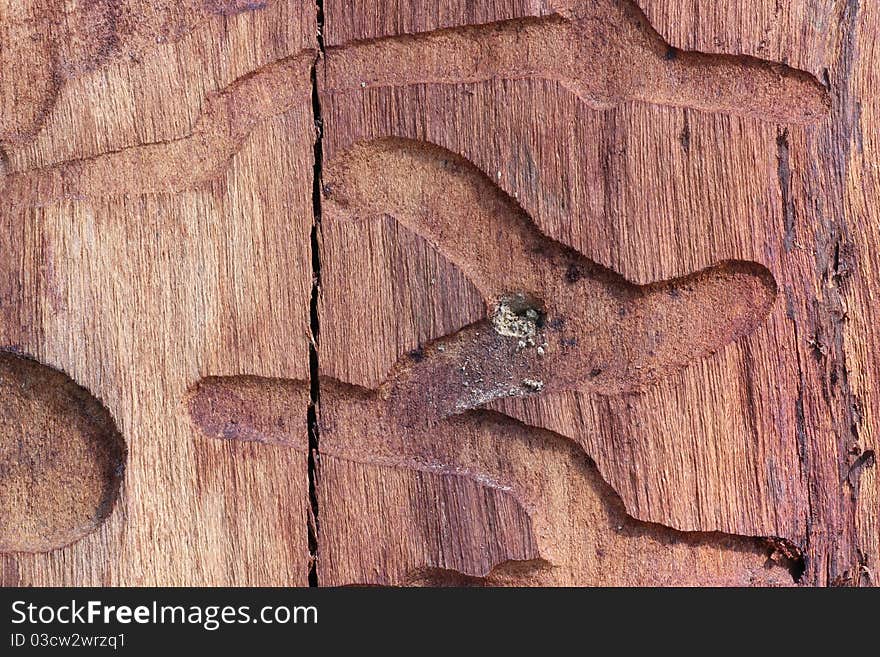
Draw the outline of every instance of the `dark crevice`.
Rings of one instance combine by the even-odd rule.
[[[806,570],[807,563],[806,556],[803,550],[790,540],[778,537],[770,537],[765,539],[758,539],[765,543],[769,550],[767,566],[771,566],[775,563],[780,565],[788,570],[795,584],[801,584]]]
[[[850,384],[848,356],[846,345],[847,302],[845,284],[855,269],[856,256],[849,238],[850,230],[847,224],[847,214],[841,205],[841,211],[836,213],[839,218],[832,224],[825,256],[826,267],[823,278],[826,295],[826,304],[835,359],[828,379],[835,392],[835,397],[843,406],[839,433],[842,479],[849,484],[853,504],[858,498],[858,476],[864,464],[852,456],[861,452],[859,430],[860,419],[856,410],[861,405]],[[851,82],[857,47],[855,37],[861,5],[860,0],[846,0],[841,22],[842,38],[839,69],[840,87],[838,96],[840,105],[839,119],[831,124],[839,167],[835,169],[841,199],[846,185],[847,168],[855,138],[856,107],[852,95]]]
[[[309,346],[310,398],[307,414],[309,445],[308,456],[308,477],[310,510],[308,522],[308,547],[310,556],[309,563],[308,581],[310,588],[319,586],[317,561],[318,557],[319,510],[316,479],[320,436],[318,418],[318,408],[320,397],[318,342],[320,332],[319,309],[319,298],[321,278],[321,266],[319,237],[322,217],[321,198],[323,154],[323,124],[320,99],[317,68],[323,56],[324,50],[323,31],[324,23],[323,0],[316,0],[316,37],[318,45],[318,53],[311,70],[312,96],[312,108],[315,137],[313,152],[313,222],[310,239],[312,274],[312,285],[310,303],[310,338]]]
[[[784,237],[784,247],[786,252],[791,251],[794,243],[794,231],[795,225],[794,204],[791,192],[791,185],[792,175],[790,165],[789,131],[784,129],[777,134],[777,144],[778,178],[782,197]]]
[[[323,0],[316,0],[316,36],[318,47],[318,51],[322,57],[325,51],[324,36],[323,34],[325,21],[324,16]]]
[[[690,154],[692,135],[689,116],[689,112],[687,110],[683,110],[683,127],[679,137],[679,139],[682,149],[686,155]]]

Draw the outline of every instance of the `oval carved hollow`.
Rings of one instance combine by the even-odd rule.
[[[126,445],[108,410],[94,396],[63,373],[22,356],[0,351],[0,552],[43,552],[67,546],[96,530],[108,517],[118,495],[126,460]]]

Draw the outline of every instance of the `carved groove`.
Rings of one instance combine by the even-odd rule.
[[[410,414],[412,421],[427,421],[479,407],[497,399],[571,390],[604,394],[621,394],[641,390],[751,333],[765,318],[776,299],[776,284],[770,271],[755,263],[730,261],[678,279],[639,287],[541,233],[521,208],[469,162],[439,147],[401,139],[385,139],[357,145],[324,168],[325,222],[374,219],[387,214],[427,240],[470,279],[486,300],[489,318],[428,344],[413,358],[400,360],[382,392],[402,418]]]
[[[629,100],[731,114],[781,123],[810,123],[826,117],[830,107],[827,91],[811,74],[787,66],[746,56],[713,55],[677,50],[664,41],[635,2],[628,0],[587,0],[546,17],[520,19],[363,41],[331,48],[327,51],[324,92],[331,93],[363,88],[433,83],[446,84],[474,83],[494,79],[546,78],[557,82],[594,108],[608,108]]]
[[[26,358],[0,351],[0,504],[0,552],[43,552],[63,547],[96,530],[108,517],[116,500],[124,471],[127,448],[111,416],[98,400],[64,374]]]
[[[396,365],[390,379],[375,393],[322,378],[321,453],[326,468],[349,468],[367,479],[370,468],[402,472],[401,481],[419,480],[406,490],[411,508],[391,520],[423,527],[424,544],[407,554],[406,569],[389,573],[387,583],[549,581],[557,558],[546,538],[555,532],[594,547],[576,525],[560,528],[543,506],[551,498],[545,475],[532,462],[506,461],[509,445],[522,444],[565,463],[566,488],[604,524],[591,525],[609,551],[602,564],[676,563],[675,544],[692,550],[725,548],[742,557],[731,566],[764,583],[781,583],[775,571],[749,570],[764,548],[753,539],[712,534],[688,534],[633,520],[590,462],[563,437],[478,409],[493,400],[570,390],[610,395],[640,391],[756,330],[776,300],[776,284],[770,271],[755,263],[729,261],[676,280],[638,286],[541,233],[522,209],[471,164],[443,149],[401,140],[384,140],[354,147],[325,172],[325,201],[329,220],[367,220],[389,214],[428,241],[471,279],[486,299],[488,319],[433,342]],[[535,78],[553,80],[596,109],[636,101],[785,123],[821,121],[830,108],[826,89],[808,73],[757,58],[684,52],[669,47],[630,0],[595,0],[548,16],[383,38],[328,49],[320,79],[322,93],[351,93],[365,88]],[[118,493],[125,460],[125,445],[106,408],[63,374],[16,356],[0,353],[0,395],[11,400],[0,412],[0,551],[45,551],[66,545],[95,530],[109,514]],[[266,118],[289,110],[310,96],[309,75],[315,53],[307,52],[254,70],[208,100],[190,135],[173,141],[143,145],[2,178],[3,195],[11,205],[37,206],[61,200],[143,193],[174,193],[202,186],[221,176],[256,126]],[[124,22],[131,6],[100,0],[61,17],[55,2],[34,3],[41,10],[8,23],[16,34],[0,50],[4,67],[10,56],[33,61],[29,88],[0,89],[19,106],[0,100],[0,143],[32,139],[65,79],[148,47],[158,34],[150,24],[138,32]],[[202,380],[185,400],[193,422],[207,437],[300,445],[310,384],[239,376]],[[211,14],[230,15],[264,8],[262,1],[186,1],[174,40]],[[341,515],[328,528],[366,521],[360,539],[371,526],[355,499],[321,506]],[[438,509],[430,519],[420,512],[436,498],[451,507],[462,498],[482,501],[449,523]],[[430,542],[447,530],[473,553],[458,553],[453,545]],[[364,490],[363,502],[375,503],[377,490]],[[651,571],[636,574],[654,584]],[[381,529],[395,537],[393,523]]]
[[[313,63],[313,54],[308,50],[298,55],[267,66],[238,79],[222,91],[207,100],[205,109],[189,136],[172,141],[132,147],[82,160],[68,162],[42,169],[9,175],[5,180],[4,194],[14,206],[37,207],[62,200],[149,193],[172,193],[198,188],[223,175],[233,157],[241,148],[245,140],[263,119],[287,111],[310,94],[308,71]]]
[[[473,587],[496,586],[507,584],[520,585],[519,582],[527,581],[543,576],[552,568],[552,564],[540,559],[532,560],[508,561],[497,564],[486,576],[470,576],[454,570],[442,568],[422,568],[411,571],[404,585],[409,586],[438,587]]]
[[[40,129],[64,82],[88,72],[127,58],[134,60],[143,53],[182,38],[202,23],[213,18],[264,9],[268,3],[249,0],[176,0],[171,3],[158,3],[141,0],[100,0],[72,3],[55,0],[17,0],[10,4],[4,4],[4,14],[0,30],[0,68],[26,66],[26,73],[0,77],[0,142],[25,142],[33,138]]]
[[[468,276],[486,298],[491,318],[427,346],[423,363],[410,363],[393,376],[396,385],[386,391],[401,409],[408,407],[427,419],[459,412],[502,398],[562,390],[578,390],[612,394],[631,392],[650,385],[755,330],[775,301],[776,287],[771,273],[756,263],[726,262],[685,278],[639,287],[539,232],[523,210],[471,164],[441,148],[391,138],[357,146],[330,165],[323,178],[329,220],[355,220],[389,214],[426,239]],[[6,179],[9,198],[29,205],[91,193],[104,194],[183,189],[209,180],[221,170],[260,119],[296,100],[285,83],[310,61],[305,54],[237,81],[211,104],[193,137],[165,144],[141,147]],[[425,416],[418,399],[430,399],[429,413]],[[188,166],[194,157],[203,168]]]
[[[591,583],[639,582],[651,585],[675,582],[658,579],[658,573],[675,572],[682,582],[700,583],[700,577],[715,577],[715,583],[791,584],[791,577],[775,562],[767,562],[768,542],[718,533],[682,532],[628,517],[620,499],[576,445],[552,432],[531,428],[494,412],[476,411],[423,428],[402,427],[388,405],[374,392],[322,378],[319,416],[322,440],[318,495],[328,496],[323,523],[322,577],[331,584],[360,583],[405,584],[427,579],[432,572],[455,571],[471,583],[556,583],[566,555],[556,556],[559,551],[597,550]],[[192,422],[206,437],[278,443],[302,450],[302,436],[278,429],[300,425],[309,390],[308,382],[238,377],[214,377],[200,381],[186,398]],[[706,549],[729,553],[722,573],[693,573],[684,565],[692,551]],[[383,481],[382,487],[347,487],[344,493],[333,488],[335,482]],[[376,572],[374,581],[350,581],[346,572]],[[509,562],[546,563],[542,566],[511,568]],[[563,548],[554,544],[561,535],[574,544]],[[394,491],[386,501],[383,490]],[[351,545],[353,537],[364,543]]]
[[[830,108],[827,90],[808,73],[755,58],[681,52],[669,47],[652,28],[638,7],[627,0],[599,0],[550,16],[391,37],[327,49],[319,82],[319,93],[351,91],[373,86],[395,86],[434,82],[451,84],[500,78],[513,79],[536,77],[556,80],[593,107],[606,107],[631,100],[736,114],[784,123],[808,123],[822,119]],[[243,77],[206,102],[206,109],[189,135],[175,141],[142,145],[7,177],[4,196],[14,205],[37,206],[61,200],[129,194],[175,192],[196,188],[220,177],[251,131],[264,118],[286,111],[310,92],[308,71],[314,62],[314,52],[308,50],[296,56],[267,65]],[[25,138],[36,130],[10,127],[5,117],[0,128],[0,142]],[[39,91],[42,77],[7,96],[26,99]],[[261,7],[261,3],[220,3],[246,12]],[[51,81],[45,93],[52,97],[57,92],[54,72],[47,70]],[[35,127],[42,119],[42,108],[33,119]]]

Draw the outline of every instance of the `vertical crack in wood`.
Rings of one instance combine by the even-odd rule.
[[[317,561],[318,557],[319,514],[316,477],[316,470],[319,457],[319,440],[318,407],[320,396],[318,341],[320,331],[319,308],[319,298],[321,278],[321,265],[319,237],[322,213],[321,202],[321,187],[323,159],[323,124],[317,70],[324,51],[323,31],[324,23],[323,0],[316,0],[316,36],[318,51],[311,70],[313,120],[315,132],[313,182],[313,221],[310,238],[312,274],[312,287],[310,301],[310,338],[309,345],[310,397],[307,412],[309,449],[308,454],[309,515],[308,522],[308,548],[310,553],[308,580],[310,588],[319,586]]]

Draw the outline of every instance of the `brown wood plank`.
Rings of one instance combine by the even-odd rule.
[[[306,584],[309,562],[306,531],[308,498],[305,431],[300,452],[214,442],[198,436],[181,405],[186,390],[204,375],[245,373],[308,378],[309,233],[312,222],[312,124],[309,61],[298,67],[284,101],[273,115],[252,123],[218,170],[208,170],[213,152],[189,150],[176,166],[171,153],[177,140],[206,124],[198,118],[211,104],[212,95],[251,71],[282,58],[296,57],[313,43],[315,21],[313,3],[276,3],[265,10],[203,15],[201,1],[178,6],[128,2],[121,5],[132,22],[116,32],[117,47],[99,57],[87,49],[72,53],[84,64],[70,71],[54,97],[41,100],[45,108],[34,139],[4,143],[7,164],[2,219],[4,248],[2,343],[67,373],[106,405],[127,443],[128,457],[121,494],[108,521],[96,532],[65,549],[47,553],[3,555],[4,584]],[[106,17],[83,17],[68,28],[76,34],[55,36],[45,25],[58,20],[62,3],[29,3],[30,18],[19,25],[4,3],[0,24],[21,38],[33,29],[70,51],[89,38]],[[144,143],[163,150],[149,169],[137,148]],[[27,119],[24,106],[16,105],[14,119]],[[222,140],[214,139],[207,151],[217,151]],[[109,12],[115,3],[96,3]]]
[[[357,142],[391,135],[427,141],[464,156],[520,205],[542,231],[639,284],[668,280],[732,259],[759,263],[771,271],[780,291],[768,319],[751,334],[636,396],[607,396],[570,392],[496,402],[496,408],[531,425],[547,427],[580,443],[634,517],[679,529],[783,538],[806,553],[807,583],[853,582],[858,567],[849,491],[840,485],[851,458],[844,451],[846,406],[820,392],[843,361],[841,353],[817,364],[813,341],[816,324],[836,322],[825,309],[828,277],[816,264],[823,256],[817,241],[833,242],[827,222],[805,207],[818,197],[842,207],[842,193],[831,180],[816,180],[816,170],[835,171],[841,160],[828,145],[848,139],[834,125],[845,111],[834,93],[831,118],[807,126],[785,123],[768,111],[737,119],[728,113],[631,102],[597,112],[565,83],[546,79],[478,79],[460,62],[447,68],[442,50],[432,50],[429,40],[373,41],[362,68],[346,59],[348,41],[456,27],[461,3],[412,2],[384,11],[374,3],[355,10],[343,3],[326,2],[329,90],[322,98],[327,165]],[[865,14],[848,24],[843,19],[854,8],[816,3],[756,4],[754,13],[731,3],[646,2],[641,4],[655,29],[676,49],[783,60],[822,81],[840,55],[841,45]],[[378,302],[365,318],[369,327],[394,327],[393,331],[352,328],[360,352],[381,357],[386,373],[344,356],[354,348],[336,328],[322,346],[321,371],[372,388],[388,376],[394,362],[426,342],[423,328],[415,329],[385,290],[401,287],[401,274],[417,285],[410,304],[429,316],[447,315],[449,303],[431,288],[432,275],[394,265],[400,256],[377,261],[373,251],[340,252],[341,229],[325,217],[323,264],[327,271],[362,271]],[[342,323],[344,296],[329,285],[323,289],[322,325]],[[490,6],[489,13],[465,23],[485,23],[544,13],[532,7]],[[369,240],[394,244],[388,218],[351,226]],[[463,281],[450,296],[472,298],[475,289]],[[480,318],[468,304],[458,327]],[[410,263],[421,262],[423,245],[415,243]],[[386,61],[381,53],[385,43],[396,48]],[[394,67],[387,82],[381,78],[387,61]],[[442,326],[429,339],[446,335],[450,326]],[[389,346],[389,332],[397,338],[397,354]],[[815,180],[808,192],[803,180]],[[811,545],[823,554],[810,556]]]
[[[242,584],[785,585],[872,584],[880,549],[875,429],[877,272],[876,33],[879,11],[865,2],[642,0],[465,1],[442,0],[101,2],[72,7],[56,0],[0,1],[0,351],[0,393],[15,400],[0,422],[0,520],[22,528],[0,530],[2,584]],[[62,480],[74,482],[30,516],[11,503]],[[126,449],[124,475],[106,455],[117,430]],[[54,450],[39,428],[68,426]],[[114,423],[75,422],[100,408]],[[107,448],[82,459],[84,440]],[[26,392],[36,380],[48,382],[43,396]]]

